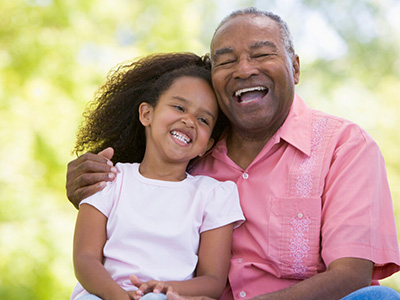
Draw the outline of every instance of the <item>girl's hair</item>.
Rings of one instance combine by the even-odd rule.
[[[112,162],[141,162],[144,155],[146,141],[144,127],[139,120],[138,109],[142,102],[146,102],[153,106],[156,105],[162,93],[168,89],[176,79],[185,76],[203,79],[211,85],[210,62],[208,56],[201,57],[191,53],[172,53],[168,54],[156,54],[145,57],[133,63],[121,65],[115,71],[110,73],[105,84],[101,86],[96,95],[83,114],[84,120],[78,131],[74,151],[76,155],[89,151],[96,153],[108,147],[113,147],[115,151]],[[217,142],[228,123],[228,121],[220,110],[212,135]]]

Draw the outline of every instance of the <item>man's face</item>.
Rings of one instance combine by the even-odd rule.
[[[235,17],[227,22],[218,29],[211,43],[212,75],[213,86],[222,110],[230,120],[234,130],[239,133],[260,138],[272,136],[285,120],[294,98],[294,86],[299,82],[299,61],[297,55],[290,55],[284,46],[280,26],[273,20],[265,16],[244,15]]]

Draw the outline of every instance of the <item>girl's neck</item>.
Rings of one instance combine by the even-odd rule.
[[[172,162],[174,163],[161,162],[157,160],[149,159],[145,156],[139,167],[139,171],[141,175],[147,178],[166,181],[182,181],[187,177],[186,173],[187,163],[180,163]]]

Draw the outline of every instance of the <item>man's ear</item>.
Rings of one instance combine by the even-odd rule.
[[[296,54],[295,54],[292,59],[293,70],[293,74],[294,82],[296,85],[299,83],[300,79],[300,63],[299,56]]]
[[[144,127],[148,127],[151,123],[153,108],[151,105],[146,102],[142,102],[139,107],[138,109],[139,115],[139,119],[142,124]]]
[[[210,150],[214,143],[214,139],[210,137],[210,139],[209,139],[207,144],[203,151],[199,154],[200,157],[204,155],[208,150]]]

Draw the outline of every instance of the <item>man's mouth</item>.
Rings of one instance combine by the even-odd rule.
[[[191,141],[192,141],[190,137],[183,133],[174,130],[169,133],[175,138],[187,144],[191,143]]]
[[[268,88],[261,86],[254,86],[256,87],[251,87],[238,90],[234,93],[234,95],[239,103],[245,103],[260,99],[265,96],[268,92]]]

